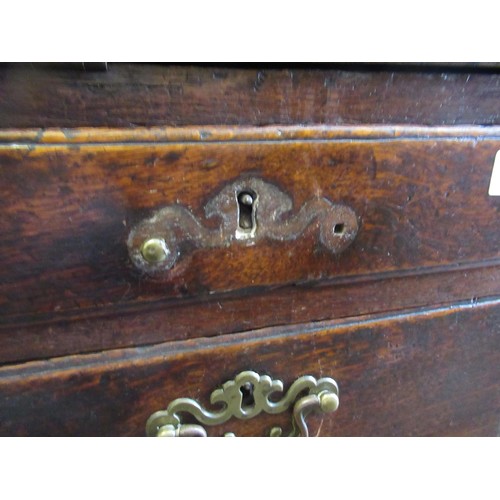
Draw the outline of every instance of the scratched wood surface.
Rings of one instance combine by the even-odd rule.
[[[487,124],[500,124],[500,76],[498,68],[485,71],[475,67],[415,67],[405,70],[401,66],[389,67],[370,66],[363,68],[345,65],[339,68],[316,65],[309,67],[215,67],[109,63],[107,71],[77,71],[70,68],[44,65],[0,64],[0,127],[114,127],[206,125],[333,124],[424,124],[428,125]]]
[[[210,408],[208,397],[212,391],[241,371],[250,369],[282,380],[286,389],[300,375],[332,376],[340,387],[340,408],[335,414],[310,420],[310,433],[325,436],[424,436],[493,436],[498,434],[500,421],[500,298],[493,300],[436,308],[320,324],[266,329],[215,339],[194,340],[28,363],[18,366],[0,368],[0,435],[48,435],[144,435],[147,417],[179,397],[191,397]],[[239,435],[260,435],[276,424],[286,426],[290,421],[290,414],[279,417],[260,416],[243,423],[234,421],[212,430],[217,436],[229,430]]]
[[[134,132],[124,131],[127,143],[120,142],[120,132],[115,130],[107,143],[95,144],[100,132],[3,133],[0,149],[0,251],[4,264],[0,270],[0,306],[5,359],[24,359],[22,344],[37,333],[22,337],[24,326],[120,313],[147,311],[153,304],[182,305],[207,298],[224,300],[229,292],[244,293],[242,301],[276,287],[321,283],[334,284],[431,272],[499,265],[499,200],[487,194],[494,154],[500,147],[497,130],[470,127],[456,131],[457,137],[449,138],[450,131],[427,128],[371,131],[353,129],[285,130],[285,140],[278,140],[282,130],[245,130],[243,142],[234,130],[225,140],[217,140],[217,128],[209,141],[203,135],[194,141],[192,128],[185,131],[188,142],[181,141],[178,129],[175,142],[157,142],[158,137],[168,137],[169,131],[138,131],[141,142],[134,142]],[[185,254],[161,280],[151,278],[134,268],[128,257],[126,243],[131,228],[163,206],[178,203],[186,206],[207,226],[216,227],[217,221],[204,219],[203,207],[230,181],[244,176],[256,176],[273,183],[292,198],[295,212],[311,197],[323,196],[351,207],[359,217],[360,231],[354,243],[339,256],[333,256],[318,245],[314,227],[290,242],[262,241],[253,246],[234,244],[226,248],[196,249]],[[85,351],[105,347],[131,345],[140,333],[93,333],[85,341],[77,331],[64,338],[59,326],[47,328],[28,351],[49,354],[64,354],[73,340]],[[267,312],[253,315],[256,322],[234,319],[232,326],[217,324],[187,332],[181,314],[169,309],[169,330],[147,335],[147,342],[215,334],[262,326]],[[478,291],[468,290],[470,297],[499,293],[496,285],[487,279]],[[367,313],[363,299],[358,308],[351,304],[349,314]],[[314,315],[293,313],[295,322],[312,320]]]
[[[211,391],[243,369],[253,369],[283,380],[287,388],[299,375],[333,376],[340,384],[341,406],[335,416],[309,418],[312,435],[497,435],[500,431],[500,321],[499,199],[486,196],[494,155],[500,148],[500,73],[497,67],[254,67],[206,67],[136,64],[108,64],[108,71],[79,71],[47,65],[0,64],[0,363],[0,435],[143,435],[147,417],[179,396],[195,397],[208,407]],[[292,243],[264,242],[256,248],[242,246],[189,251],[164,280],[155,281],[135,269],[128,259],[125,242],[132,226],[178,198],[206,225],[217,226],[202,216],[205,205],[226,183],[243,175],[260,175],[291,196],[295,211],[313,195],[349,204],[359,216],[360,232],[353,246],[334,259],[318,245],[314,227]],[[275,425],[289,427],[289,413],[214,429],[215,435],[229,429],[239,435],[262,435]]]
[[[175,144],[78,144],[6,145],[0,149],[1,206],[3,213],[0,242],[5,265],[0,272],[2,287],[1,311],[4,317],[94,308],[125,301],[139,301],[162,297],[190,297],[253,287],[282,285],[333,278],[499,259],[498,200],[487,193],[494,156],[500,145],[497,138],[440,139],[393,139],[377,141],[281,141]],[[243,177],[257,177],[272,183],[292,198],[295,212],[313,197],[323,197],[352,207],[361,223],[356,241],[337,258],[317,244],[316,234],[309,230],[290,242],[263,241],[253,246],[237,244],[222,248],[198,249],[182,254],[176,266],[160,280],[152,280],[130,264],[125,243],[132,228],[159,209],[176,203],[186,207],[206,226],[217,227],[217,219],[205,220],[204,208],[230,181]]]
[[[383,312],[393,313],[399,309],[438,305],[450,305],[455,301],[466,300],[473,305],[479,298],[499,295],[500,266],[477,267],[452,271],[408,275],[378,277],[349,283],[338,282],[327,286],[321,284],[271,288],[243,294],[226,294],[216,297],[210,296],[200,299],[173,301],[160,299],[146,304],[121,304],[101,310],[83,311],[79,313],[51,315],[38,319],[28,315],[13,325],[7,324],[0,328],[0,363],[10,363],[76,353],[94,352],[113,348],[144,345],[172,340],[179,340],[197,337],[212,337],[269,326],[277,327],[307,322],[315,322]]]

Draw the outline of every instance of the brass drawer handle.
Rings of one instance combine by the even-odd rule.
[[[239,179],[228,185],[204,207],[207,219],[217,218],[221,221],[219,227],[212,229],[205,227],[190,210],[180,205],[172,205],[159,210],[150,218],[137,225],[130,233],[127,241],[130,258],[138,268],[150,275],[159,275],[172,268],[179,258],[183,247],[182,243],[189,241],[189,247],[204,248],[225,247],[235,242],[252,245],[261,239],[284,241],[296,240],[314,221],[319,227],[319,242],[331,252],[337,254],[346,249],[353,241],[358,231],[357,217],[351,208],[343,204],[334,204],[326,198],[318,197],[307,200],[296,214],[291,213],[293,206],[291,198],[275,186],[258,178]]]
[[[263,412],[270,414],[278,414],[284,412],[293,404],[293,428],[290,435],[307,437],[309,433],[305,419],[310,412],[315,410],[327,413],[335,412],[339,406],[338,385],[332,378],[322,378],[318,380],[310,375],[303,376],[294,381],[283,398],[277,401],[270,401],[270,396],[283,390],[283,383],[279,380],[272,380],[269,376],[250,371],[244,371],[212,392],[210,399],[211,404],[222,404],[223,408],[213,411],[205,409],[195,400],[188,398],[178,398],[171,402],[165,410],[157,411],[150,416],[146,425],[146,435],[151,436],[167,437],[186,436],[208,436],[204,426],[212,426],[225,423],[232,417],[245,420],[252,418]],[[179,413],[189,413],[201,424],[182,424]],[[274,426],[270,432],[271,436],[282,436],[282,429]],[[230,432],[226,432],[224,436],[235,436]]]

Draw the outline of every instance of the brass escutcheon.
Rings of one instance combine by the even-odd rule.
[[[317,228],[317,236],[321,245],[333,254],[338,254],[345,250],[353,241],[358,231],[358,220],[353,210],[345,204],[336,204],[323,197],[314,197],[306,201],[297,211],[293,211],[293,203],[291,198],[274,185],[261,179],[252,177],[239,179],[227,185],[204,206],[206,219],[216,218],[220,225],[214,229],[208,227],[187,208],[178,204],[165,207],[157,211],[148,219],[141,222],[131,230],[127,243],[130,258],[137,268],[149,275],[155,277],[161,276],[172,268],[182,256],[182,252],[186,252],[198,248],[215,248],[226,247],[233,244],[246,245],[253,245],[263,240],[292,241],[300,237],[310,225],[315,224]]]
[[[222,404],[222,409],[211,411],[204,408],[195,400],[188,398],[178,398],[171,402],[166,409],[155,412],[149,418],[146,425],[147,436],[168,437],[196,436],[207,437],[206,427],[223,424],[233,417],[239,419],[250,419],[264,412],[268,414],[279,414],[293,406],[292,419],[293,428],[289,436],[298,436],[309,437],[309,432],[305,419],[310,412],[315,411],[326,413],[336,412],[339,405],[339,393],[337,383],[331,377],[317,379],[309,375],[303,376],[295,380],[283,397],[277,401],[270,401],[270,396],[283,391],[283,383],[252,371],[244,371],[212,392],[210,399],[211,404]],[[180,413],[187,413],[194,417],[200,424],[182,424]],[[270,432],[270,436],[282,436],[282,429],[274,426]],[[252,404],[245,404],[244,395],[251,387]],[[224,436],[235,436],[229,430]]]

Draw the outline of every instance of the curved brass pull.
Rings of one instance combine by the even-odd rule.
[[[138,268],[152,276],[159,275],[171,269],[180,257],[183,242],[190,241],[190,248],[212,248],[228,246],[234,242],[253,244],[261,239],[288,241],[296,239],[315,221],[319,227],[319,242],[334,254],[340,253],[352,243],[358,231],[357,217],[351,208],[342,204],[334,204],[325,198],[316,197],[307,201],[296,214],[292,214],[293,203],[290,197],[275,186],[258,178],[249,178],[236,181],[226,187],[205,206],[206,219],[217,218],[221,221],[219,227],[215,229],[206,228],[186,207],[179,205],[168,206],[158,211],[149,219],[142,222],[131,231],[127,242],[130,258]]]
[[[210,399],[211,404],[222,404],[222,409],[210,411],[202,407],[197,401],[187,398],[179,398],[170,403],[166,410],[157,411],[150,416],[146,425],[146,435],[164,437],[187,436],[207,436],[205,428],[197,424],[182,424],[179,413],[190,413],[200,424],[212,426],[224,423],[232,417],[239,419],[249,419],[263,412],[270,414],[283,413],[293,404],[293,429],[289,435],[307,437],[309,433],[305,419],[310,412],[315,410],[327,413],[336,411],[339,405],[338,386],[333,378],[322,378],[318,380],[309,375],[298,378],[290,387],[285,395],[279,401],[270,401],[270,396],[278,392],[283,392],[283,383],[279,380],[273,380],[267,375],[260,375],[252,371],[244,371],[231,380],[224,383],[222,387],[212,392]],[[283,435],[280,427],[273,427],[270,432],[271,437]],[[230,432],[226,432],[225,436],[235,436]]]

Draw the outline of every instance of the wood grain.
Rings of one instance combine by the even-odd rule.
[[[270,326],[276,327],[311,322],[316,322],[384,312],[393,313],[400,309],[439,305],[449,305],[456,301],[466,300],[473,305],[479,298],[499,295],[500,266],[484,266],[442,272],[431,269],[413,274],[364,277],[353,282],[339,280],[328,285],[322,283],[270,288],[243,293],[173,301],[165,299],[143,303],[126,302],[105,308],[75,312],[41,315],[26,315],[18,318],[16,323],[0,326],[0,363],[10,363],[71,354],[93,352],[115,348],[145,345],[172,340],[180,340],[201,337],[213,337]]]
[[[38,65],[6,64],[0,66],[0,128],[51,127],[114,127],[208,125],[333,124],[340,125],[369,123],[443,125],[473,124],[484,125],[500,124],[500,75],[497,70],[485,72],[469,66],[456,71],[448,66],[430,68],[416,67],[411,68],[374,66],[362,68],[345,65],[339,68],[322,66],[273,68],[268,66],[243,67],[191,66],[110,63],[106,72],[79,71]]]
[[[486,260],[495,263],[499,257],[499,199],[487,195],[493,159],[500,146],[500,139],[469,131],[469,138],[432,137],[431,128],[422,137],[385,139],[299,140],[277,141],[258,140],[260,131],[254,130],[254,140],[186,143],[25,144],[17,142],[0,146],[0,253],[4,260],[0,273],[0,308],[3,323],[16,323],[22,318],[73,311],[78,313],[130,302],[200,297],[218,293],[301,283],[444,266],[469,265]],[[205,220],[203,208],[229,181],[247,176],[259,177],[274,184],[292,197],[295,212],[312,197],[323,197],[350,206],[360,219],[360,230],[354,243],[337,257],[317,245],[313,227],[292,242],[263,241],[254,246],[237,245],[189,252],[160,280],[152,279],[134,268],[127,255],[126,241],[131,228],[160,208],[177,203],[186,207],[208,227],[217,227],[217,220]]]
[[[461,436],[492,436],[497,434],[500,420],[500,298],[493,300],[379,316],[321,324],[267,329],[222,337],[215,340],[203,339],[28,363],[18,366],[0,368],[0,435],[144,435],[145,422],[152,412],[166,407],[176,397],[193,397],[208,406],[208,395],[220,384],[244,370],[251,369],[283,380],[286,388],[300,375],[333,376],[340,386],[340,408],[333,416],[311,420],[311,433],[336,436],[410,436],[414,435]],[[278,422],[275,417],[259,417],[239,425],[231,423],[231,429],[242,435],[259,434]],[[218,436],[226,429],[216,428],[212,431]]]
[[[500,146],[500,73],[497,67],[388,67],[384,66],[240,67],[109,64],[107,72],[83,71],[46,65],[0,64],[0,428],[0,435],[144,435],[147,417],[179,396],[194,397],[208,407],[211,391],[243,370],[252,369],[282,380],[287,388],[299,375],[332,376],[339,382],[341,407],[335,415],[308,419],[312,435],[457,435],[492,436],[500,433],[500,234],[499,220],[500,198],[487,195],[493,159]],[[318,245],[314,227],[289,243],[266,241],[254,247],[235,244],[223,249],[191,249],[163,279],[154,280],[135,269],[127,257],[126,240],[132,227],[168,204],[182,203],[205,225],[215,228],[218,221],[204,219],[204,207],[224,186],[242,176],[260,176],[291,196],[295,213],[310,197],[321,196],[350,205],[359,216],[360,232],[352,247],[334,259]],[[229,429],[239,435],[263,435],[274,425],[289,426],[289,413],[212,429],[216,436]]]

